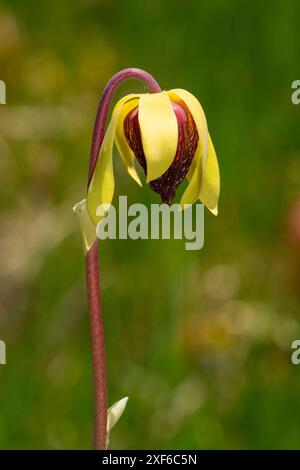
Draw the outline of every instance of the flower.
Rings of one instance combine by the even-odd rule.
[[[115,144],[130,176],[140,185],[142,185],[134,164],[138,161],[145,173],[147,182],[154,191],[160,194],[162,202],[168,204],[175,198],[178,187],[186,176],[189,183],[181,198],[180,205],[183,209],[199,199],[217,216],[220,180],[217,158],[207,127],[205,115],[201,106],[197,99],[187,91],[179,89],[161,92],[160,87],[154,78],[144,70],[133,68],[127,68],[114,75],[107,84],[103,92],[99,105],[94,128],[89,166],[87,197],[75,205],[73,209],[79,220],[85,257],[93,362],[95,409],[94,444],[96,450],[106,449],[109,442],[109,433],[124,411],[127,401],[127,396],[106,410],[107,402],[106,372],[104,337],[99,283],[98,252],[96,227],[109,212],[115,186],[113,167],[113,148]],[[150,93],[129,95],[122,98],[115,107],[106,131],[106,124],[112,98],[118,86],[124,81],[133,78],[141,81]]]
[[[115,186],[113,166],[113,145],[115,144],[129,174],[138,184],[142,185],[135,167],[136,160],[141,165],[146,175],[146,181],[154,191],[160,194],[162,202],[169,204],[175,197],[177,187],[187,176],[188,184],[179,202],[182,207],[192,204],[199,199],[213,214],[217,215],[220,184],[218,162],[212,141],[210,137],[204,112],[198,100],[188,91],[181,89],[174,89],[157,93],[131,94],[124,97],[116,104],[99,153],[99,157],[89,186],[86,204],[88,212],[93,222],[97,224],[101,218],[97,213],[97,208],[103,204],[110,205],[112,200]]]

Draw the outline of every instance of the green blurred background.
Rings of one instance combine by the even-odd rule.
[[[183,87],[195,94],[203,104],[219,159],[222,181],[219,217],[215,218],[206,210],[204,250],[187,252],[182,241],[106,241],[99,244],[106,338],[110,404],[127,395],[130,399],[125,413],[111,436],[111,448],[125,449],[300,448],[300,366],[291,365],[291,342],[300,337],[300,139],[299,126],[300,108],[291,103],[291,82],[299,78],[299,26],[300,4],[297,0],[244,2],[235,0],[186,1],[95,0],[25,1],[9,0],[0,2],[0,78],[7,83],[7,105],[0,105],[0,183],[1,187],[0,266],[0,336],[7,344],[7,364],[0,366],[0,449],[70,449],[91,447],[93,409],[90,343],[85,288],[84,262],[79,231],[71,209],[84,196],[92,128],[101,91],[112,74],[125,67],[142,67],[154,75],[164,89]],[[130,202],[158,202],[157,196],[148,187],[140,188],[129,179],[116,157],[116,194],[128,194]],[[120,89],[118,94],[142,89],[133,81]]]

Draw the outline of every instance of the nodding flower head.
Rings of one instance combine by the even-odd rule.
[[[184,102],[176,102],[171,100],[171,105],[177,121],[178,132],[176,153],[170,165],[162,175],[155,179],[149,182],[150,187],[161,196],[161,202],[169,204],[175,197],[177,188],[186,176],[196,152],[199,140],[198,132],[193,117]],[[126,115],[124,122],[124,133],[128,144],[147,176],[147,161],[143,146],[143,141],[141,133],[141,128],[139,122],[139,108],[138,106]],[[147,134],[147,129],[144,130]],[[163,131],[160,128],[159,132]]]
[[[137,160],[146,175],[146,181],[153,190],[159,194],[163,203],[169,204],[174,200],[178,186],[187,176],[188,184],[180,200],[180,206],[192,204],[199,199],[204,204],[216,215],[217,211],[220,184],[218,163],[213,145],[208,132],[207,124],[204,112],[198,100],[190,93],[181,89],[175,89],[168,92],[164,91],[156,93],[134,94],[125,96],[116,104],[100,150],[99,156],[88,191],[87,202],[87,208],[92,221],[96,224],[100,219],[96,212],[99,205],[111,203],[114,191],[113,154],[113,144],[115,143],[119,154],[125,165],[129,174],[138,184],[142,185],[135,166]]]

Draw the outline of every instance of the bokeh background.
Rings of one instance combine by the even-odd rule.
[[[298,0],[245,2],[236,0],[185,1],[95,0],[25,1],[9,0],[0,2],[0,78],[7,83],[7,105],[0,105],[0,248],[0,338],[7,344],[7,365],[0,365],[0,449],[86,449],[91,448],[93,415],[91,361],[83,256],[78,226],[71,209],[84,195],[92,128],[101,91],[112,74],[128,66],[141,67],[152,73],[164,89],[180,87],[190,90],[203,104],[219,159],[222,181],[219,217],[206,213],[204,250],[187,252],[182,241],[106,241],[99,244],[105,322],[110,404],[129,395],[128,409],[111,435],[111,448],[128,449],[223,449],[300,448],[300,366],[291,365],[291,342],[300,338],[300,108],[291,103],[291,82],[299,78],[299,4]],[[116,194],[128,194],[130,202],[159,202],[149,188],[139,189],[129,178],[116,157]],[[133,81],[120,89],[118,94],[142,89]]]

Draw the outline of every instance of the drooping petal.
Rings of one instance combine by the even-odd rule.
[[[87,200],[87,209],[92,220],[96,225],[103,217],[97,215],[97,208],[103,204],[110,205],[113,197],[115,184],[114,180],[113,161],[113,145],[118,117],[124,103],[130,99],[131,95],[127,95],[118,102],[112,114],[112,116],[99,152],[99,154],[93,175],[88,189]]]
[[[209,135],[209,140],[208,155],[205,172],[204,180],[199,194],[199,198],[201,201],[214,215],[218,215],[218,202],[220,190],[220,181],[219,168],[216,153],[211,139]]]
[[[185,204],[192,204],[199,198],[203,203],[213,214],[217,215],[218,211],[218,201],[220,189],[220,180],[218,163],[213,144],[208,132],[206,118],[203,110],[200,104],[196,98],[186,90],[178,89],[168,91],[170,98],[174,99],[174,94],[184,101],[189,108],[192,115],[195,121],[199,135],[199,146],[201,150],[198,148],[187,177],[189,183],[180,201],[181,207]],[[198,195],[196,195],[198,190]]]
[[[199,135],[199,144],[202,150],[202,154],[204,157],[204,167],[208,152],[208,131],[206,118],[202,107],[199,101],[189,92],[183,89],[173,89],[168,92],[170,98],[174,98],[174,94],[186,104],[190,111],[196,124]]]
[[[194,159],[194,167],[190,169],[190,170],[187,176],[189,183],[181,198],[180,202],[181,208],[185,205],[193,204],[198,198],[201,187],[202,181],[202,173],[201,169],[202,169],[201,163],[202,159],[200,146],[198,145]]]
[[[141,95],[139,103],[139,111],[138,116],[143,148],[147,164],[147,183],[158,178],[169,168],[173,161],[176,153],[178,142],[178,126],[176,117],[169,98],[165,91],[160,93],[146,94]]]
[[[128,172],[131,177],[141,186],[142,186],[139,176],[135,168],[135,157],[133,152],[129,146],[126,139],[124,132],[124,120],[130,111],[137,107],[139,102],[138,97],[140,95],[132,95],[132,98],[125,103],[124,104],[120,112],[118,117],[116,130],[115,137],[115,142],[117,149]]]
[[[193,183],[200,178],[204,181],[206,164],[208,152],[208,129],[205,114],[201,105],[197,99],[189,92],[183,89],[173,89],[168,92],[171,99],[176,99],[176,97],[183,101],[186,104],[190,111],[196,124],[199,136],[199,144],[198,144],[201,149],[200,156],[201,154],[201,165],[192,165],[191,174],[193,170],[193,167],[196,168],[199,173],[198,177],[195,175]]]

